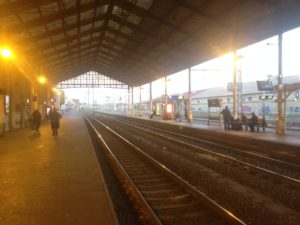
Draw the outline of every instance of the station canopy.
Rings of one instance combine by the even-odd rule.
[[[300,0],[294,0],[25,0],[0,0],[0,42],[9,39],[19,51],[25,56],[29,63],[33,63],[42,68],[52,81],[56,83],[79,75],[92,70],[132,86],[141,85],[229,52],[239,48],[296,27],[300,25]]]

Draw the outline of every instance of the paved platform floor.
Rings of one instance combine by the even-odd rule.
[[[57,136],[52,136],[52,134],[49,123],[43,124],[40,130],[41,136],[28,129],[11,132],[0,138],[0,225],[57,225],[113,225],[118,223],[110,201],[103,179],[88,133],[83,120],[79,113],[71,113],[61,118],[61,127]]]
[[[223,124],[220,125],[216,123],[213,123],[209,125],[203,123],[196,120],[191,121],[193,122],[188,122],[184,120],[183,121],[167,120],[163,120],[158,117],[152,119],[148,119],[150,118],[146,116],[143,117],[135,116],[133,117],[149,120],[153,120],[164,123],[167,123],[179,125],[201,129],[224,133],[232,135],[240,136],[246,138],[256,139],[269,141],[273,142],[299,146],[299,151],[300,149],[300,131],[296,130],[286,130],[286,134],[284,135],[278,135],[276,134],[276,130],[273,128],[266,128],[265,132],[262,132],[262,131],[261,127],[259,132],[252,132],[244,130],[240,131],[231,130],[227,131],[224,130],[224,128]]]

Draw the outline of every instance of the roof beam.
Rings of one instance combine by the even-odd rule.
[[[2,19],[9,16],[17,14],[22,13],[27,10],[29,10],[37,7],[38,6],[46,5],[50,3],[53,3],[53,0],[29,0],[23,1],[25,0],[18,0],[20,1],[10,2],[5,4],[1,6],[0,7],[0,19]]]
[[[172,1],[181,6],[202,17],[203,18],[207,19],[206,20],[214,25],[215,25],[220,28],[227,33],[230,32],[226,29],[228,29],[228,26],[224,24],[220,21],[218,20],[214,17],[210,15],[206,12],[203,9],[205,8],[200,5],[201,9],[198,8],[200,7],[191,4],[187,2],[184,0],[172,0]]]
[[[62,44],[67,44],[67,43],[71,44],[74,40],[78,39],[77,34],[70,36],[65,39],[60,40],[53,42],[53,43],[54,46],[58,46]],[[103,29],[103,27],[100,27],[92,31],[90,30],[85,31],[81,33],[80,32],[79,38],[85,37],[91,35],[89,34],[94,33],[101,32]],[[51,44],[47,44],[39,46],[39,49],[46,49],[51,47]],[[25,54],[31,54],[29,53],[33,50],[31,49]],[[35,49],[36,52],[39,52],[38,49]],[[41,53],[40,53],[36,55],[41,55]]]
[[[40,41],[40,40],[49,38],[49,36],[54,36],[61,33],[65,31],[66,32],[70,31],[77,28],[79,26],[83,26],[91,24],[97,21],[102,20],[105,18],[105,14],[101,14],[94,18],[91,18],[83,20],[79,23],[78,24],[78,20],[76,23],[70,25],[66,25],[63,27],[46,32],[44,32],[38,35],[32,37],[32,40],[35,41]]]
[[[37,19],[34,19],[29,21],[22,24],[17,24],[10,28],[10,30],[20,33],[21,31],[32,29],[36,27],[42,26],[45,24],[53,22],[59,20],[64,17],[65,18],[72,16],[75,14],[82,13],[95,8],[96,7],[102,7],[106,5],[108,1],[109,0],[104,0],[100,2],[102,3],[96,2],[92,2],[80,5],[80,7],[73,7],[69,9],[63,10],[56,13],[51,14],[47,16],[43,16]]]

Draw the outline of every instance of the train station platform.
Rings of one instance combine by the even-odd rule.
[[[108,192],[89,137],[88,131],[79,112],[74,112],[63,116],[61,120],[61,127],[57,136],[52,136],[52,132],[50,128],[50,123],[46,122],[41,126],[40,135],[29,129],[24,129],[7,133],[0,140],[0,225],[55,225],[116,225],[118,224]]]
[[[222,133],[229,135],[239,136],[242,138],[246,138],[255,140],[259,140],[272,142],[280,144],[283,144],[295,146],[300,146],[300,130],[291,129],[287,129],[285,135],[280,135],[276,134],[276,129],[273,127],[266,127],[264,133],[261,127],[259,132],[252,132],[244,130],[239,131],[233,130],[224,130],[224,126],[217,123],[211,123],[209,126],[207,122],[201,121],[196,119],[191,122],[184,120],[180,121],[170,120],[163,120],[159,117],[154,118],[150,119],[147,115],[143,117],[135,116],[133,117],[149,120],[154,120],[158,122],[165,123],[174,124],[182,126],[190,127],[198,129],[207,130],[215,132]]]
[[[201,124],[196,121],[192,121],[194,122],[174,122],[177,123],[182,123],[183,125],[200,129],[212,130],[212,131],[226,134],[230,135],[239,136],[242,138],[256,139],[259,140],[267,141],[289,145],[299,146],[300,148],[300,131],[292,130],[287,130],[285,135],[280,135],[276,134],[276,132],[275,128],[265,128],[265,132],[264,130],[263,132],[261,127],[259,131],[251,132],[244,129],[240,131],[234,130],[224,130],[223,124],[219,125],[215,125]]]

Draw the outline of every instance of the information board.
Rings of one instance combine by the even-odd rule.
[[[221,107],[222,100],[220,99],[210,99],[206,100],[208,101],[208,107]]]

